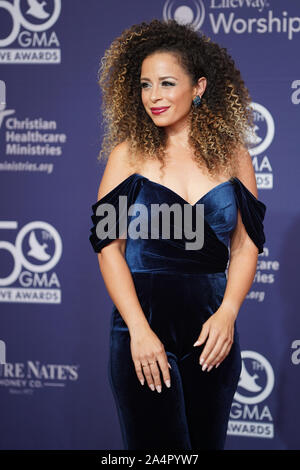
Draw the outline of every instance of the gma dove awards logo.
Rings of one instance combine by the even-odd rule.
[[[22,227],[18,232],[14,243],[4,240],[0,240],[0,249],[5,254],[5,250],[10,257],[6,256],[4,258],[11,262],[8,263],[10,270],[6,276],[0,278],[0,302],[19,303],[39,303],[56,304],[61,303],[61,287],[59,279],[54,269],[61,257],[62,253],[62,240],[60,235],[56,229],[50,224],[43,221],[33,221]],[[0,232],[3,238],[6,230],[18,230],[18,225],[17,221],[0,221]],[[6,268],[5,263],[2,263]]]
[[[0,63],[5,64],[54,64],[61,63],[61,54],[60,43],[56,33],[52,28],[60,16],[61,10],[61,0],[44,0],[41,2],[37,0],[14,0],[12,3],[7,0],[0,0],[0,15],[5,18],[5,37],[1,31],[0,48]]]
[[[273,418],[269,407],[266,401],[272,392],[274,387],[275,380],[273,368],[268,360],[260,353],[253,351],[244,351],[241,353],[242,359],[242,367],[237,390],[231,407],[230,418],[227,433],[229,435],[272,439],[274,436],[274,429]]]

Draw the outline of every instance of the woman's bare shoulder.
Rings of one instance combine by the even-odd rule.
[[[129,176],[135,172],[129,157],[129,143],[125,140],[114,147],[109,156],[103,173],[98,191],[98,200],[104,196],[121,182]]]
[[[237,165],[236,170],[234,176],[238,177],[242,182],[249,190],[249,191],[253,193],[255,197],[258,197],[257,185],[256,180],[255,171],[253,166],[252,159],[248,150],[244,145],[238,146],[236,151],[237,153]]]

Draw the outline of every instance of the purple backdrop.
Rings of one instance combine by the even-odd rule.
[[[251,151],[261,200],[267,205],[265,224],[266,242],[264,252],[259,256],[256,277],[238,316],[238,324],[244,365],[229,421],[227,449],[299,449],[299,433],[300,405],[294,392],[299,389],[300,340],[297,295],[297,262],[299,258],[298,242],[300,229],[298,205],[300,69],[298,57],[300,20],[297,2],[284,0],[239,1],[235,0],[141,2],[137,0],[101,2],[97,0],[49,0],[45,2],[22,0],[0,0],[0,175],[1,179],[0,256],[0,362],[7,362],[0,366],[1,432],[0,449],[120,449],[122,445],[118,419],[107,375],[109,324],[112,302],[105,288],[96,257],[88,239],[91,222],[91,205],[95,202],[103,168],[97,161],[101,140],[100,90],[96,82],[100,59],[113,39],[132,24],[156,18],[191,22],[230,52],[241,72],[253,100],[257,136]]]

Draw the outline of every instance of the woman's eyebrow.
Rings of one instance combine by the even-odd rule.
[[[159,77],[159,80],[162,80],[168,78],[172,78],[176,80],[177,80],[177,78],[172,76],[162,76],[164,77]],[[142,77],[139,79],[143,80],[147,80],[152,81],[148,78],[146,77]]]

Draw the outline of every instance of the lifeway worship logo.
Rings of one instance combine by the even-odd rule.
[[[28,360],[25,362],[21,362],[7,363],[0,365],[0,387],[7,388],[10,394],[23,394],[32,395],[35,391],[50,388],[63,389],[68,385],[66,384],[77,382],[79,378],[79,365],[75,364],[64,364],[42,363],[38,360]]]
[[[289,40],[293,40],[295,33],[300,33],[300,17],[290,17],[287,11],[282,11],[281,17],[274,15],[272,8],[268,0],[211,0],[204,3],[203,0],[186,0],[184,3],[180,0],[167,0],[164,5],[163,10],[163,16],[164,20],[174,18],[178,23],[191,24],[195,30],[201,29],[207,15],[213,34],[227,34],[246,35],[258,33],[260,37],[263,34],[285,34]],[[246,13],[245,18],[238,15],[241,11]],[[254,12],[254,15],[249,14],[249,11]]]
[[[269,361],[262,355],[254,351],[244,351],[241,353],[242,359],[242,367],[238,387],[231,407],[230,418],[227,433],[228,435],[261,438],[274,438],[274,428],[273,419],[269,407],[265,404],[265,400],[269,397],[274,387],[274,371]]]
[[[60,236],[56,229],[51,225],[45,222],[41,221],[30,222],[23,227],[18,232],[14,243],[2,239],[5,235],[5,230],[18,230],[18,223],[15,221],[0,221],[0,231],[1,235],[0,244],[0,250],[8,252],[13,261],[13,265],[8,256],[3,259],[8,260],[8,269],[11,269],[7,276],[0,278],[0,302],[19,303],[25,303],[56,304],[61,303],[61,288],[59,280],[53,269],[60,260],[62,253],[62,241]],[[6,267],[4,262],[1,262],[2,270]],[[20,286],[9,287],[16,283]]]
[[[7,0],[0,0],[0,10],[4,10],[7,18],[6,22],[8,26],[4,28],[8,35],[3,38],[2,31],[0,42],[0,63],[9,64],[54,64],[61,63],[61,52],[59,40],[55,31],[51,29],[58,19],[61,11],[61,0],[42,1],[38,0],[13,0],[13,3]],[[3,17],[3,11],[0,13]]]

